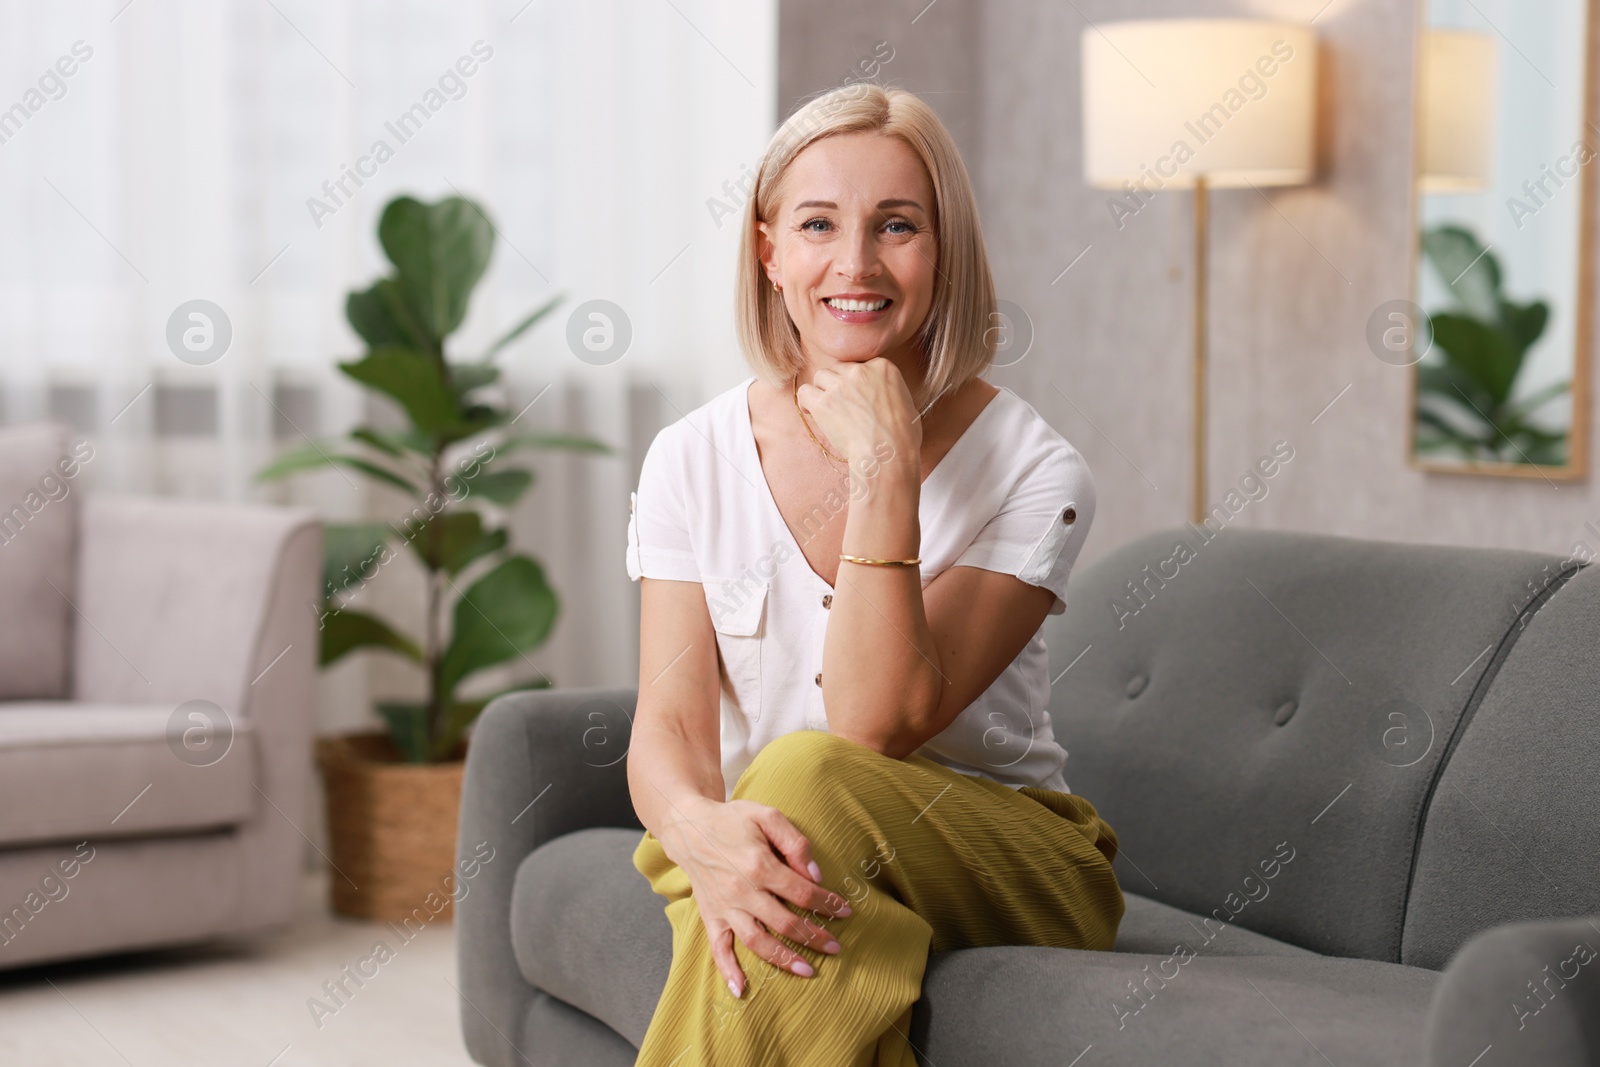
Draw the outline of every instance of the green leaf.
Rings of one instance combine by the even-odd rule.
[[[1520,420],[1546,403],[1567,392],[1570,387],[1570,381],[1564,380],[1553,383],[1518,401],[1514,405],[1507,409],[1506,418],[1512,420]]]
[[[427,351],[437,351],[438,345],[422,327],[406,304],[404,292],[393,277],[381,279],[367,290],[349,292],[346,301],[346,317],[357,334],[372,348],[388,346],[409,347]]]
[[[477,718],[487,704],[489,699],[476,699],[469,701],[452,703],[446,711],[437,736],[433,739],[430,749],[430,759],[436,762],[442,762],[448,759],[455,749],[467,727]]]
[[[1459,403],[1459,396],[1455,391],[1455,386],[1472,386],[1472,380],[1456,366],[1440,350],[1436,362],[1432,359],[1425,360],[1417,364],[1418,383],[1420,392],[1434,392],[1449,397],[1454,402]]]
[[[383,648],[396,652],[418,663],[422,663],[425,657],[421,648],[408,638],[396,632],[386,623],[375,617],[359,611],[346,609],[333,611],[322,616],[321,645],[321,665],[327,666],[355,649],[368,647]]]
[[[351,432],[351,437],[364,442],[392,456],[402,457],[408,454],[431,459],[435,453],[436,447],[434,439],[410,429],[395,431],[378,430],[371,427],[361,427]]]
[[[1432,315],[1432,328],[1436,347],[1443,351],[1447,359],[1487,393],[1494,408],[1502,406],[1508,397],[1513,383],[1521,367],[1524,351],[1512,336],[1497,326],[1466,316],[1450,313]]]
[[[491,384],[500,377],[500,369],[485,363],[453,363],[448,365],[450,383],[459,398],[464,398],[466,394],[475,389]]]
[[[336,462],[334,453],[330,453],[328,449],[338,447],[333,445],[323,446],[312,443],[282,454],[255,474],[255,481],[266,481],[275,480],[303,470],[331,466]]]
[[[1525,305],[1503,300],[1500,306],[1500,321],[1505,329],[1525,350],[1531,347],[1545,331],[1549,317],[1549,305],[1542,301],[1533,301]]]
[[[455,395],[445,380],[440,360],[425,353],[406,348],[384,346],[375,348],[359,361],[337,364],[348,376],[393,398],[405,409],[417,430],[423,433],[432,433],[456,422],[460,416],[460,408]]]
[[[381,702],[376,705],[376,711],[387,723],[391,739],[407,763],[426,763],[430,761],[431,747],[428,740],[428,710],[426,705],[413,702]]]
[[[1422,238],[1423,251],[1434,267],[1439,278],[1454,295],[1466,313],[1487,323],[1498,322],[1499,316],[1501,273],[1498,261],[1468,229],[1454,225],[1444,225],[1425,232]]]
[[[534,477],[532,472],[522,469],[512,469],[493,471],[481,469],[475,476],[463,479],[469,491],[469,496],[475,494],[502,506],[509,507],[514,505],[533,483]]]
[[[614,450],[604,442],[583,435],[557,434],[519,434],[508,437],[495,445],[497,453],[507,453],[524,448],[580,451],[601,454],[613,454]]]
[[[383,523],[327,523],[324,527],[324,595],[329,598],[351,586],[371,579],[382,562],[381,556],[386,545],[390,527]]]
[[[484,531],[480,513],[470,510],[440,513],[419,526],[408,528],[410,543],[425,566],[431,570],[443,569],[453,576],[481,557],[505,547],[508,538],[505,529]]]
[[[458,421],[452,425],[440,430],[435,435],[435,439],[443,445],[474,437],[504,423],[512,416],[502,409],[479,404],[469,404],[463,408],[462,413]]]
[[[405,453],[405,448],[393,435],[367,427],[359,427],[349,433],[352,438],[361,441],[386,454],[395,457],[402,457]]]
[[[372,477],[391,485],[413,496],[422,496],[421,491],[409,480],[367,460],[357,457],[340,457],[337,462],[367,474]]]
[[[558,597],[546,582],[540,564],[525,556],[513,556],[496,566],[469,586],[455,605],[452,637],[440,663],[439,688],[448,700],[459,682],[470,674],[521,655],[543,642],[550,632],[559,609]]]
[[[446,562],[449,573],[453,576],[464,570],[474,562],[483,557],[505,549],[508,543],[508,534],[504,528],[484,532],[477,541]]]
[[[405,478],[363,458],[328,452],[326,448],[313,444],[284,454],[256,474],[256,481],[274,480],[296,472],[332,466],[345,466],[359,471],[414,496],[422,495],[417,487]]]
[[[560,303],[562,296],[558,294],[545,304],[532,312],[514,327],[491,345],[480,358],[484,362],[489,361],[503,349],[513,342]]]
[[[1424,426],[1432,428],[1439,437],[1459,448],[1469,448],[1478,443],[1480,438],[1464,432],[1435,412],[1420,407],[1416,413],[1419,430]]]
[[[399,281],[408,305],[424,329],[438,342],[458,328],[465,316],[471,293],[488,266],[495,235],[492,225],[477,204],[454,196],[429,205],[408,197],[399,197],[387,204],[379,222],[379,241],[399,273]]]

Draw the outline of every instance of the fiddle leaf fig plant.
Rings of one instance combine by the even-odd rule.
[[[1515,400],[1513,395],[1528,352],[1543,334],[1550,316],[1549,304],[1540,300],[1520,304],[1503,296],[1501,263],[1468,229],[1455,225],[1441,225],[1422,234],[1422,251],[1440,279],[1455,296],[1455,306],[1429,315],[1434,351],[1417,364],[1416,442],[1419,453],[1489,461],[1559,465],[1566,462],[1567,433],[1546,429],[1529,418],[1536,410],[1570,389],[1570,380],[1557,381]]]
[[[397,405],[407,422],[400,430],[361,425],[340,441],[312,443],[283,455],[256,474],[261,482],[328,466],[349,470],[410,497],[410,511],[388,522],[328,524],[325,535],[321,662],[330,665],[352,652],[368,648],[403,657],[424,668],[426,697],[418,702],[381,702],[377,707],[398,750],[409,763],[439,762],[454,757],[470,724],[497,694],[466,698],[459,691],[474,674],[523,656],[546,640],[559,612],[559,599],[534,557],[512,551],[502,512],[516,505],[534,483],[533,472],[510,462],[520,452],[547,448],[609,455],[608,445],[583,436],[515,431],[516,417],[491,389],[501,377],[495,357],[557,306],[559,296],[530,312],[472,360],[448,357],[445,341],[460,327],[492,254],[496,231],[479,205],[458,196],[427,204],[403,195],[387,204],[378,223],[378,239],[393,269],[368,288],[347,294],[346,317],[367,348],[362,357],[337,364],[342,373]],[[423,635],[415,638],[375,615],[346,606],[355,592],[408,547],[427,575]],[[544,678],[505,691],[549,686]]]

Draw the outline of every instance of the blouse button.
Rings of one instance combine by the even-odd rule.
[[[1070,506],[1062,513],[1062,520],[1064,524],[1070,525],[1075,521],[1076,515],[1075,508]]]
[[[815,683],[819,688],[822,683],[822,674],[819,672],[815,677]]]
[[[833,597],[832,594],[825,594],[822,598],[821,602],[824,609],[830,609]]]

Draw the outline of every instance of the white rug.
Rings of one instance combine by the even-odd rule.
[[[290,931],[245,945],[168,950],[0,973],[0,1064],[24,1067],[367,1067],[379,1063],[391,1067],[471,1067],[460,1035],[453,925],[434,922],[404,942],[388,925],[336,918],[328,911],[326,875],[307,875],[303,883],[299,916]],[[367,957],[361,984],[347,977]],[[346,991],[330,993],[323,984],[342,980]],[[373,949],[381,941],[389,947],[380,962]]]

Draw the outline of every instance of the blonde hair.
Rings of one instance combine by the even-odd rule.
[[[781,296],[769,283],[760,259],[758,221],[774,221],[788,167],[804,148],[823,138],[844,133],[873,132],[899,137],[919,156],[931,179],[935,199],[936,281],[932,304],[916,339],[924,360],[923,396],[916,399],[920,408],[966,384],[990,365],[995,349],[994,325],[998,320],[996,296],[979,223],[976,201],[966,168],[944,124],[926,103],[908,91],[859,82],[821,94],[795,111],[776,131],[764,154],[744,213],[735,296],[736,330],[747,360],[757,375],[772,384],[784,384],[805,366],[798,333]]]

